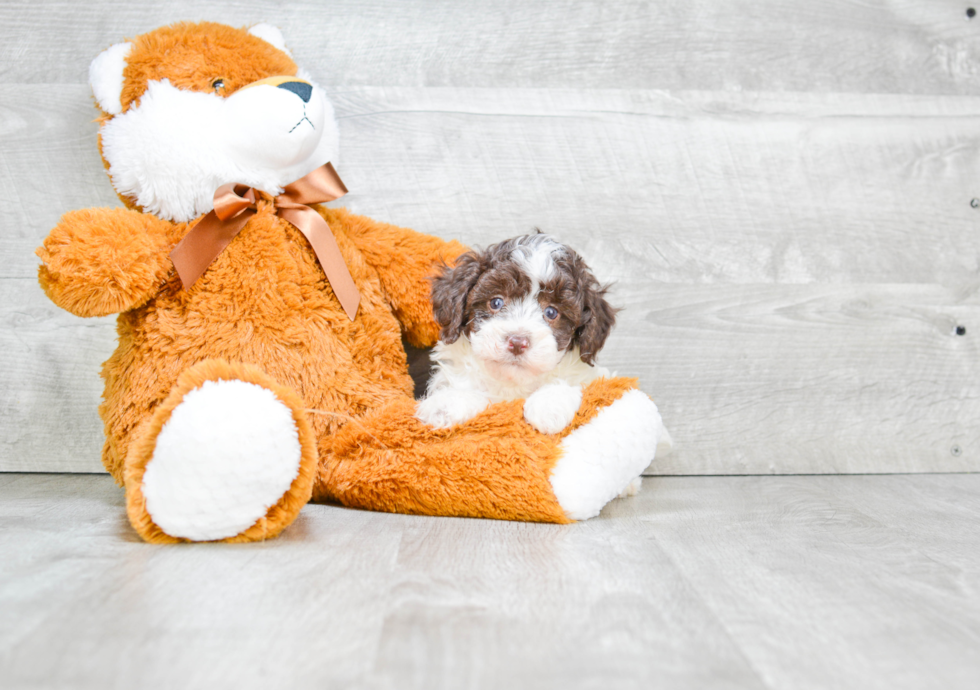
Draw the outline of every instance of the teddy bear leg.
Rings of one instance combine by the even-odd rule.
[[[570,522],[556,502],[547,475],[560,455],[558,438],[544,436],[523,421],[520,403],[494,405],[465,423],[449,428],[433,428],[415,418],[415,401],[407,398],[394,400],[320,439],[321,464],[313,501],[335,501],[352,508],[399,513],[562,523]]]
[[[290,523],[310,498],[317,460],[315,438],[298,394],[277,384],[256,367],[207,359],[182,373],[170,394],[138,432],[125,461],[125,484],[129,519],[142,538],[151,542],[204,541],[255,541],[275,537]]]
[[[662,420],[654,402],[641,391],[632,388],[606,406],[599,408],[592,418],[580,424],[564,437],[561,443],[562,453],[551,474],[551,484],[557,499],[567,516],[575,520],[581,520],[596,516],[607,503],[615,498],[635,495],[640,489],[640,475],[655,457],[663,430]],[[594,402],[583,400],[583,408],[596,406]],[[604,381],[600,385],[605,386],[610,383]]]
[[[496,404],[465,423],[446,429],[434,429],[416,419],[414,401],[397,399],[370,414],[350,423],[333,436],[320,439],[321,466],[313,500],[335,500],[352,507],[393,512],[565,523],[592,517],[631,484],[654,458],[662,423],[655,404],[627,378],[596,381],[585,389],[577,416],[561,435],[541,434],[523,419],[522,400]]]

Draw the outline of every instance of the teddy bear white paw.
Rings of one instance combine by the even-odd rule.
[[[647,395],[638,390],[630,390],[610,405],[601,409],[591,421],[571,432],[561,443],[562,454],[554,468],[550,479],[554,493],[566,515],[573,520],[584,520],[598,515],[602,507],[630,486],[649,464],[654,454],[662,430],[662,421],[657,407]]]
[[[269,390],[251,383],[235,380],[208,381],[186,394],[158,435],[152,458],[146,466],[142,488],[147,510],[154,523],[167,534],[196,541],[207,541],[231,537],[247,529],[265,516],[287,491],[299,473],[303,450],[292,411]]]
[[[484,410],[489,405],[489,399],[483,394],[472,391],[463,391],[451,389],[442,389],[433,393],[418,403],[416,409],[415,417],[425,424],[437,428],[447,428],[468,421]]]
[[[642,477],[636,477],[619,493],[618,498],[625,498],[632,497],[638,494],[642,485]]]
[[[656,450],[656,458],[660,459],[672,453],[673,447],[673,441],[666,427],[661,426],[661,431]]]
[[[558,433],[571,423],[581,404],[582,390],[580,386],[574,386],[564,383],[556,383],[543,386],[528,397],[524,406],[524,417],[534,428],[543,433],[550,434]]]

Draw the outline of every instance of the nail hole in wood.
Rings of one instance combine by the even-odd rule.
[[[951,454],[955,457],[959,457],[962,453],[962,448],[958,445],[953,445],[950,450]]]
[[[957,336],[963,336],[966,334],[967,330],[965,326],[961,325],[957,325],[955,328],[955,332]]]
[[[972,19],[976,16],[976,12],[975,8],[971,7],[969,7],[966,11],[966,15],[968,19]]]

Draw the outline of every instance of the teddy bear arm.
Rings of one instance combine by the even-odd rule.
[[[377,272],[385,295],[403,329],[407,341],[415,347],[424,348],[433,346],[439,338],[439,327],[433,316],[430,298],[430,280],[444,264],[452,262],[468,248],[454,240],[447,241],[408,229],[376,221],[370,218],[351,214],[342,209],[329,209],[338,213],[338,220],[344,223],[348,235],[368,262]]]
[[[39,283],[55,304],[79,316],[101,316],[127,311],[142,305],[152,297],[171,271],[172,265],[168,256],[170,223],[134,210],[97,208],[74,211],[65,214],[36,252],[42,262],[39,268]]]

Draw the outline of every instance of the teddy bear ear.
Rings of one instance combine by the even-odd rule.
[[[249,28],[248,33],[264,40],[283,52],[292,57],[290,51],[286,48],[284,39],[280,30],[276,27],[266,23],[261,23]]]
[[[117,115],[122,112],[121,95],[124,81],[123,74],[126,64],[126,58],[133,46],[130,42],[125,42],[114,45],[100,53],[91,63],[89,71],[89,82],[99,107],[105,112],[111,115]]]

